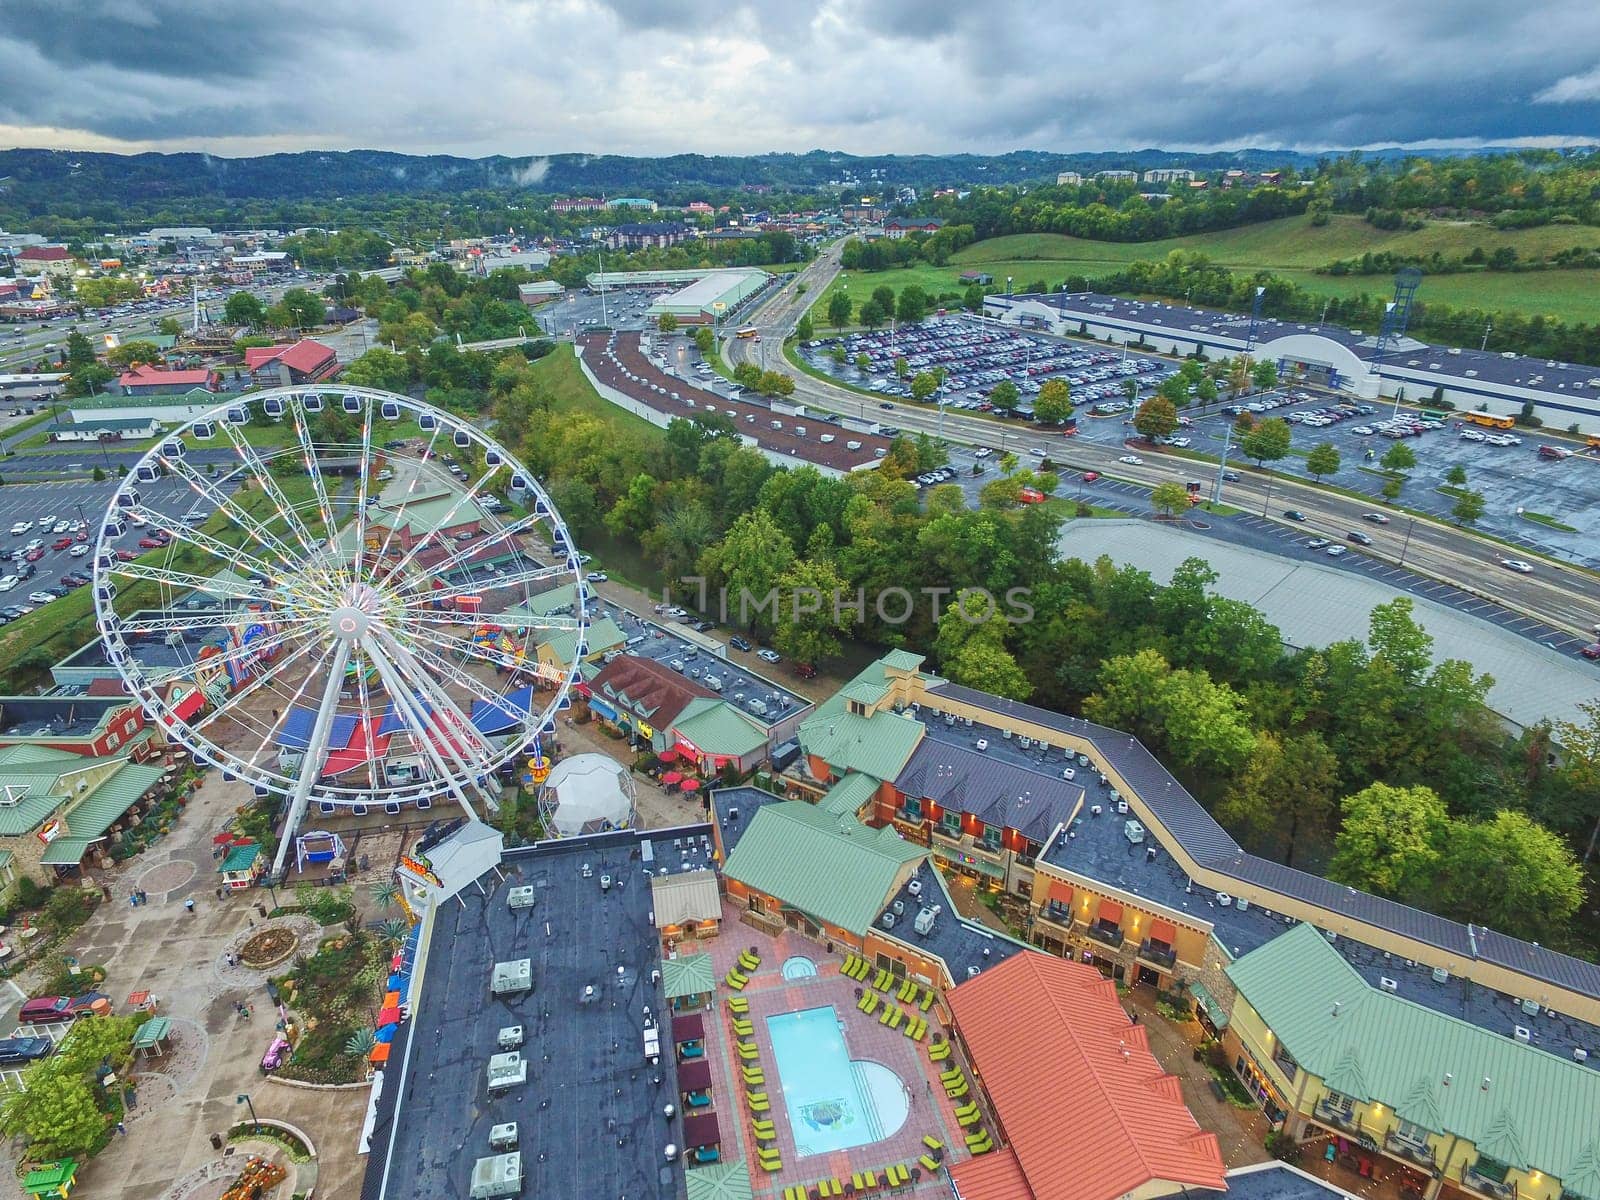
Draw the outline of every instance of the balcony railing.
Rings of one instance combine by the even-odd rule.
[[[1483,1195],[1501,1200],[1510,1200],[1515,1194],[1515,1186],[1506,1180],[1497,1181],[1487,1176],[1481,1175],[1473,1168],[1469,1167],[1463,1173],[1463,1182],[1469,1187]]]
[[[1324,1102],[1318,1102],[1313,1110],[1316,1119],[1326,1124],[1335,1125],[1346,1130],[1359,1131],[1359,1122],[1353,1110],[1328,1104]]]
[[[1176,959],[1175,949],[1161,944],[1147,940],[1141,943],[1139,950],[1139,957],[1161,965],[1169,970],[1175,965]]]
[[[1089,936],[1107,945],[1120,948],[1125,940],[1125,935],[1119,927],[1096,924],[1089,927],[1087,931]]]
[[[1408,1140],[1392,1132],[1385,1140],[1385,1149],[1392,1153],[1424,1167],[1432,1168],[1436,1166],[1433,1150],[1429,1146]]]
[[[1070,931],[1075,923],[1074,913],[1069,909],[1064,909],[1052,911],[1047,905],[1037,910],[1036,919],[1050,923]]]

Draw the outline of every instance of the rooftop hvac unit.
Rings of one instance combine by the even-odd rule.
[[[515,1050],[521,1047],[525,1039],[523,1025],[514,1025],[501,1028],[498,1032],[497,1039],[497,1045],[501,1051]]]
[[[532,971],[530,958],[495,963],[493,970],[491,984],[491,990],[494,995],[514,994],[529,991],[532,987]]]
[[[912,878],[907,885],[907,891],[912,897],[920,896],[922,889],[922,883],[920,879]]]
[[[1338,936],[1336,932],[1331,930],[1324,931],[1324,935],[1330,943],[1336,942]]]
[[[1240,897],[1236,901],[1236,907],[1238,911],[1248,911],[1250,904],[1247,898]]]
[[[1018,742],[1021,747],[1025,749],[1031,748],[1032,742],[1030,738],[1026,736],[1018,736]]]
[[[1143,844],[1145,837],[1145,830],[1141,822],[1129,819],[1124,825],[1124,837],[1133,845]]]
[[[1397,980],[1386,976],[1380,978],[1380,988],[1385,991],[1393,994],[1398,992],[1399,984]]]
[[[1450,976],[1448,970],[1441,967],[1437,967],[1432,970],[1432,977],[1435,982],[1442,984],[1448,982]]]
[[[1215,899],[1217,904],[1223,907],[1231,907],[1232,903],[1232,897],[1227,893],[1219,891],[1215,895]]]
[[[1585,1062],[1588,1058],[1588,1051],[1583,1048],[1579,1047],[1573,1049],[1573,1058],[1579,1062]]]
[[[535,889],[531,884],[512,888],[508,893],[508,906],[511,910],[526,909],[534,907]]]
[[[937,911],[933,908],[925,908],[919,911],[914,921],[914,931],[920,935],[926,936],[933,930]]]
[[[1101,805],[1096,804],[1090,807],[1090,815],[1096,817],[1102,815],[1103,810]]]
[[[1531,1016],[1537,1016],[1540,1010],[1540,1005],[1537,1001],[1529,999],[1521,1001],[1520,1006],[1524,1014]]]
[[[891,911],[886,911],[882,916],[881,923],[883,928],[890,929],[894,927],[896,920],[896,914]]]
[[[1125,815],[1129,810],[1127,802],[1123,799],[1119,798],[1116,802],[1116,810],[1119,815]]]
[[[1514,1039],[1520,1043],[1527,1044],[1531,1043],[1531,1032],[1527,1027],[1516,1025],[1513,1034]]]

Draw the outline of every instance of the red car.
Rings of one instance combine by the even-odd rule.
[[[19,1022],[23,1024],[42,1024],[72,1020],[92,1014],[95,1004],[108,999],[103,993],[91,992],[76,997],[56,996],[36,997],[25,1002],[19,1014]]]
[[[132,561],[137,558],[137,555],[126,549],[117,549],[115,553],[117,557],[120,561]]]
[[[1092,483],[1097,481],[1100,476],[1097,471],[1090,470],[1083,473],[1082,478],[1085,483]]]
[[[137,544],[140,548],[147,549],[154,549],[163,547],[166,543],[162,540],[151,537],[140,538]]]
[[[817,674],[817,670],[814,665],[806,663],[795,663],[794,668],[796,675],[808,679],[814,679]]]
[[[50,547],[54,550],[58,551],[69,548],[73,543],[72,537],[62,537],[55,540]]]
[[[1600,642],[1595,642],[1582,647],[1579,652],[1584,657],[1593,660],[1600,660]]]
[[[86,531],[81,531],[76,534],[74,541],[81,543],[88,541],[88,535]]]
[[[24,559],[29,562],[36,562],[44,557],[45,551],[41,548],[37,548],[27,552]]]

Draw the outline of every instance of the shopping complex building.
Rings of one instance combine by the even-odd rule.
[[[775,278],[763,270],[752,268],[702,269],[593,273],[586,277],[587,286],[594,291],[643,290],[657,293],[644,314],[652,323],[670,314],[682,325],[713,325],[728,317],[748,300],[770,285]]]
[[[1600,434],[1600,368],[1503,352],[1432,346],[1409,337],[1394,338],[1381,347],[1377,330],[1355,331],[1319,323],[1260,318],[1253,327],[1249,315],[1223,313],[1157,301],[1131,300],[1092,292],[986,296],[983,311],[991,318],[1060,335],[1089,335],[1112,343],[1137,344],[1166,354],[1229,357],[1242,353],[1303,373],[1307,379],[1368,398],[1397,395],[1421,403],[1438,396],[1460,409],[1515,415],[1529,402],[1545,424],[1561,429],[1576,424],[1583,433]]]

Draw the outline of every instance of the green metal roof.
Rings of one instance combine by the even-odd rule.
[[[65,1184],[74,1182],[77,1166],[75,1159],[65,1158],[51,1163],[44,1164],[29,1172],[22,1181],[23,1190],[32,1195],[39,1195],[49,1191],[58,1191]]]
[[[163,775],[163,768],[138,765],[127,762],[117,772],[106,779],[85,798],[63,815],[74,837],[98,838],[153,786]]]
[[[717,755],[744,756],[766,744],[766,735],[729,703],[701,697],[691,701],[672,725],[672,730],[703,751]]]
[[[925,856],[926,850],[902,840],[892,827],[872,829],[851,817],[834,816],[803,800],[764,805],[758,809],[725,865],[724,874],[815,918],[857,934],[864,934],[899,883],[905,866]]]
[[[1244,998],[1305,1070],[1323,1079],[1329,1087],[1361,1101],[1384,1103],[1404,1119],[1437,1133],[1455,1135],[1475,1144],[1480,1154],[1560,1179],[1567,1194],[1600,1200],[1600,1072],[1497,1033],[1373,987],[1310,924],[1301,924],[1227,966],[1226,972]]]
[[[13,852],[9,850],[0,850],[0,870],[3,870],[10,865],[14,858]]]
[[[667,999],[711,993],[715,986],[715,969],[711,956],[707,953],[694,953],[661,960],[662,981]]]
[[[606,617],[592,623],[587,627],[585,639],[588,649],[588,657],[622,646],[627,637],[612,618]],[[554,633],[543,643],[551,648],[551,652],[562,665],[571,665],[577,644],[577,631],[562,630]]]
[[[155,1016],[141,1025],[133,1038],[132,1048],[137,1050],[152,1047],[171,1033],[171,1020],[164,1016]]]
[[[232,846],[227,852],[219,868],[219,873],[236,873],[250,870],[264,848],[259,844],[252,843]]]
[[[549,616],[558,609],[571,608],[575,605],[576,584],[565,584],[533,596],[523,603],[505,610],[498,618],[498,623],[507,626],[514,626],[518,620]]]
[[[453,494],[434,496],[408,502],[397,502],[392,507],[387,504],[369,510],[367,519],[369,528],[391,529],[401,530],[413,537],[420,537],[444,529],[451,529],[484,521],[484,514],[474,502]]]
[[[11,788],[16,803],[0,802],[0,836],[19,836],[35,829],[68,799],[71,788],[62,780],[75,772],[93,769],[103,761],[44,746],[20,744],[0,749],[0,789]],[[0,798],[7,794],[0,790]]]
[[[915,672],[920,670],[926,657],[904,649],[895,649],[883,656],[879,661],[882,666],[892,670]]]
[[[687,1200],[751,1200],[754,1194],[749,1171],[742,1159],[694,1167],[685,1173],[686,1194]],[[730,1130],[728,1146],[734,1145]]]
[[[881,781],[860,773],[852,773],[836,784],[818,802],[818,808],[831,814],[844,816],[855,817],[863,805],[872,799]]]
[[[42,865],[53,866],[78,866],[89,846],[96,839],[79,836],[61,836],[51,842],[44,852],[40,861]]]
[[[858,685],[874,686],[883,684],[886,659],[868,665],[849,684],[822,703],[814,714],[799,725],[799,740],[806,753],[820,757],[838,772],[859,771],[879,779],[892,779],[898,776],[924,734],[921,723],[890,712],[882,712],[870,718],[849,712],[847,693]]]
[[[875,706],[891,689],[886,681],[873,681],[858,679],[846,685],[839,693],[845,701],[855,701],[867,707]]]

